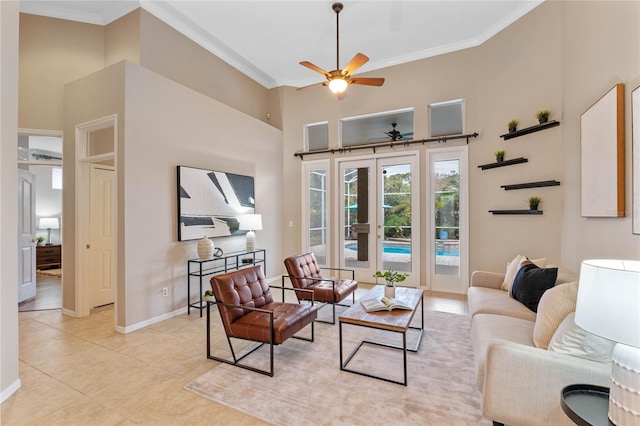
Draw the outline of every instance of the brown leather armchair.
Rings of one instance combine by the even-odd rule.
[[[317,317],[317,311],[313,298],[313,291],[308,291],[311,301],[311,305],[303,305],[294,303],[274,302],[261,265],[257,265],[223,274],[214,276],[210,280],[216,301],[212,303],[207,303],[207,358],[222,362],[271,376],[274,376],[274,345],[279,345],[291,337],[314,342],[313,322]],[[217,305],[233,359],[233,361],[211,355],[210,307],[213,303]],[[270,370],[265,370],[240,363],[240,361],[264,345],[270,344]],[[231,338],[260,342],[262,343],[241,356],[237,356],[232,344]],[[307,338],[294,335],[309,324],[311,324],[311,337]]]
[[[313,252],[303,254],[289,257],[284,260],[288,275],[282,277],[283,288],[284,286],[285,277],[289,277],[294,288],[297,289],[296,294],[299,302],[303,300],[310,300],[309,293],[299,290],[312,290],[315,301],[333,305],[333,310],[332,321],[317,320],[320,322],[335,324],[336,315],[335,306],[351,294],[355,303],[355,292],[358,286],[358,282],[354,280],[355,276],[354,270],[350,269],[346,269],[323,267],[319,267]],[[330,278],[325,278],[320,274],[320,270],[343,271],[351,272],[351,279]]]

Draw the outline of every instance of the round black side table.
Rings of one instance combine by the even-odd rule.
[[[594,385],[582,384],[573,384],[563,388],[561,394],[561,406],[565,414],[576,424],[580,426],[608,426],[613,424],[608,420],[609,397],[609,388]]]

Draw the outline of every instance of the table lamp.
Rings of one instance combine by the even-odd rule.
[[[46,245],[52,245],[51,238],[51,229],[59,229],[59,223],[58,218],[54,217],[52,218],[40,218],[39,221],[39,229],[47,229],[48,231],[48,237]]]
[[[247,214],[245,215],[241,215],[238,217],[239,225],[239,230],[248,230],[246,237],[246,250],[251,251],[255,249],[255,230],[262,230],[262,222],[260,214]]]
[[[611,422],[617,425],[640,425],[640,261],[604,259],[582,261],[575,317],[575,323],[585,330],[599,336],[616,342],[612,356],[612,365],[608,415]]]

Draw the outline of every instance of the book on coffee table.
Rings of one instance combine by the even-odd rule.
[[[387,297],[383,297],[380,299],[374,299],[362,300],[361,303],[367,312],[386,311],[390,311],[396,309],[408,310],[412,310],[412,308],[401,301],[397,299]]]

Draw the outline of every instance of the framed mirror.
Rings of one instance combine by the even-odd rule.
[[[640,234],[640,86],[632,91],[632,176],[633,198],[632,220],[633,234]]]
[[[620,83],[615,86],[602,97],[581,116],[581,216],[586,217],[625,217],[624,186],[624,85]]]

